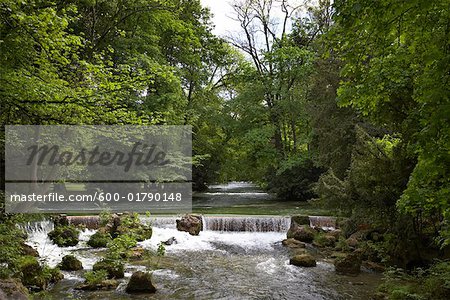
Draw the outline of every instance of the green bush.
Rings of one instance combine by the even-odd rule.
[[[0,268],[0,278],[8,278],[18,271],[17,267],[18,263],[22,256],[21,251],[24,240],[22,231],[16,227],[14,223],[8,220],[3,223],[0,223],[0,265],[5,266]]]
[[[25,286],[30,287],[36,288],[40,290],[46,289],[50,283],[54,283],[64,278],[58,268],[51,268],[45,265],[43,267],[36,258],[31,256],[23,256],[18,262],[17,268],[19,272],[14,275],[21,279],[21,281]]]
[[[103,270],[107,273],[107,277],[110,279],[114,278],[118,279],[124,277],[124,265],[122,261],[105,258],[97,262],[93,265],[93,271],[98,271]]]
[[[87,284],[92,285],[96,285],[101,283],[105,280],[106,280],[108,276],[108,272],[106,270],[102,269],[95,271],[91,271],[85,272],[83,276],[84,276],[85,279]]]
[[[380,285],[379,290],[387,295],[389,299],[402,300],[423,299],[446,300],[450,294],[450,261],[443,261],[436,263],[427,270],[417,269],[414,273],[410,274],[404,272],[400,269],[388,269],[384,274],[383,284]]]
[[[137,242],[135,238],[129,235],[121,235],[116,238],[110,242],[108,243],[107,248],[108,247],[106,255],[107,258],[113,260],[118,260],[123,259],[128,257],[128,250],[133,247],[137,246]]]

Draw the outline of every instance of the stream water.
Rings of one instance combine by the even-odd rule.
[[[191,236],[184,232],[177,231],[175,227],[175,217],[143,217],[142,222],[151,222],[153,226],[153,237],[139,244],[146,248],[156,250],[158,243],[174,237],[177,243],[166,247],[166,255],[150,266],[145,264],[133,263],[126,266],[126,277],[116,290],[92,292],[79,291],[73,288],[82,281],[82,272],[64,272],[65,279],[55,285],[50,292],[54,299],[283,299],[369,299],[380,279],[379,275],[367,271],[356,277],[339,276],[335,274],[333,265],[324,260],[319,260],[316,268],[302,268],[289,265],[289,253],[280,243],[285,237],[290,221],[288,217],[276,216],[246,216],[230,217],[208,216],[203,219],[204,227],[199,236]],[[50,221],[29,224],[25,227],[29,235],[28,243],[36,247],[41,255],[51,266],[55,266],[65,254],[71,253],[81,260],[85,269],[91,269],[96,260],[101,259],[102,251],[87,248],[86,242],[96,230],[85,230],[81,235],[81,241],[78,246],[60,248],[56,246],[47,238],[47,233],[54,227]],[[135,270],[144,270],[153,271],[153,280],[158,290],[154,295],[128,295],[124,291],[127,280]],[[233,189],[228,186],[211,191],[211,197],[220,197],[224,194],[214,195],[214,193],[233,193]],[[239,193],[230,197],[246,199],[248,195],[238,188]]]

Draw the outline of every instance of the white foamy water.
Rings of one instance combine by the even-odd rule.
[[[275,244],[280,242],[284,237],[286,233],[278,232],[230,232],[208,231],[201,231],[198,236],[192,236],[185,232],[181,232],[173,228],[163,228],[153,227],[153,235],[151,239],[138,243],[145,247],[151,249],[156,250],[160,242],[164,242],[173,237],[178,241],[172,245],[166,247],[166,252],[192,251],[209,250],[225,251],[223,250],[225,246],[237,247],[248,251],[255,250],[272,250]]]
[[[47,263],[50,267],[54,267],[61,261],[62,257],[68,254],[73,254],[81,261],[85,269],[91,269],[96,260],[94,253],[85,252],[81,254],[79,250],[88,247],[86,243],[89,239],[91,235],[95,233],[95,230],[90,230],[88,229],[81,231],[79,238],[79,242],[76,246],[68,247],[59,247],[52,242],[48,237],[48,233],[54,229],[53,222],[49,221],[43,221],[39,222],[31,222],[21,227],[28,233],[27,244],[31,246],[37,250],[41,259]]]

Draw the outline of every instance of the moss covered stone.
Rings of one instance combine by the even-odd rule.
[[[24,243],[22,243],[21,248],[21,253],[24,255],[36,257],[39,257],[39,254],[37,250],[30,246]]]
[[[49,233],[48,234],[49,238],[57,245],[61,247],[74,246],[78,244],[79,240],[79,230],[77,229],[73,226],[59,226]]]
[[[338,257],[335,261],[334,265],[335,267],[336,273],[344,275],[358,275],[360,272],[361,267],[361,263],[362,263],[359,255],[354,253],[353,253],[340,257]]]
[[[306,267],[315,267],[316,265],[316,263],[315,258],[308,254],[300,254],[293,256],[290,260],[290,264],[297,266]]]
[[[83,268],[81,261],[78,260],[75,256],[71,255],[67,255],[63,257],[61,263],[60,262],[59,267],[61,270],[68,271],[73,271],[82,270]]]
[[[308,225],[298,225],[295,223],[291,223],[291,225],[288,231],[287,236],[288,239],[291,238],[295,239],[299,241],[307,243],[311,243],[313,241],[314,237],[317,232]]]
[[[102,259],[94,264],[93,267],[93,271],[97,271],[104,270],[107,272],[107,276],[109,279],[116,278],[114,279],[119,279],[124,277],[124,265],[122,262],[109,259]]]
[[[151,280],[151,274],[146,272],[138,271],[133,273],[127,285],[126,290],[127,293],[152,293],[156,292],[156,289]]]
[[[105,232],[99,231],[95,232],[90,238],[87,243],[88,245],[94,248],[97,248],[106,247],[107,245],[112,239],[110,234]]]
[[[25,300],[29,299],[29,296],[28,291],[20,281],[21,280],[15,279],[0,279],[0,299],[6,299]]]
[[[291,248],[304,248],[306,247],[305,243],[299,241],[293,238],[289,238],[282,241],[282,245]]]

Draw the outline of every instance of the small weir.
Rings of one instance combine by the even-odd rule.
[[[286,216],[203,216],[202,218],[204,231],[216,231],[231,232],[235,231],[258,232],[287,232],[290,225],[290,217]],[[175,228],[176,220],[180,218],[180,216],[157,216],[153,217],[141,217],[142,222],[150,223],[154,226],[165,228]],[[84,225],[89,229],[94,229],[98,228],[100,220],[98,216],[68,216],[69,224],[74,225]],[[311,227],[316,227],[328,230],[336,229],[336,218],[327,216],[309,216]],[[35,226],[42,226],[40,225],[32,225]]]
[[[290,217],[276,216],[260,216],[238,217],[222,217],[208,216],[203,218],[203,230],[208,231],[208,230],[215,231],[232,232],[236,231],[255,232],[285,232],[289,229],[290,223]]]
[[[97,216],[68,216],[67,218],[69,222],[70,225],[83,225],[87,227],[85,228],[92,229],[96,229],[99,227],[100,223],[100,218]]]

